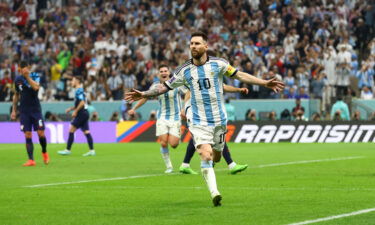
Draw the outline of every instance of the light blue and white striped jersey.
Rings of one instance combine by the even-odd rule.
[[[184,85],[190,89],[191,93],[191,104],[192,116],[191,121],[194,125],[209,126],[218,126],[227,124],[227,117],[224,104],[223,91],[223,76],[233,77],[237,72],[237,70],[231,66],[227,61],[221,58],[209,57],[207,61],[204,65],[198,66],[194,65],[192,59],[176,69],[172,78],[164,84],[170,89],[172,89]]]
[[[165,93],[159,96],[158,95],[159,107],[157,114],[157,119],[163,119],[169,121],[180,121],[180,111],[182,107],[181,102],[181,96],[180,89],[175,89],[173,90]],[[150,88],[151,89],[155,88],[157,84],[161,84],[158,82],[153,84]]]

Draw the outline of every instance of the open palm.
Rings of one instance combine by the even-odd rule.
[[[272,89],[273,91],[277,93],[284,89],[285,85],[284,83],[278,80],[276,79],[278,78],[273,78],[271,79],[266,81],[265,87]]]
[[[141,99],[142,97],[143,99],[143,93],[140,91],[134,89],[130,92],[126,93],[125,94],[124,100],[128,101],[130,103],[134,103],[132,102],[137,101]]]

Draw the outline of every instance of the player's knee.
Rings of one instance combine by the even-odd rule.
[[[39,130],[38,132],[37,130],[38,137],[41,138],[45,137],[45,134],[43,130]]]
[[[32,138],[32,133],[30,132],[25,132],[25,138]]]
[[[210,152],[205,151],[200,153],[201,159],[205,161],[209,161],[213,160],[212,155],[213,154],[208,153]]]
[[[179,143],[177,142],[178,143],[172,142],[171,141],[170,145],[173,149],[174,147],[174,149],[178,147]]]
[[[165,141],[161,140],[160,143],[163,148],[166,148],[168,145],[169,144]]]

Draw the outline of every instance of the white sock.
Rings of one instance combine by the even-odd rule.
[[[211,161],[203,161],[202,159],[201,164],[201,171],[203,176],[205,180],[212,197],[218,193],[219,193],[218,188],[217,190],[216,178],[214,170],[212,164],[213,166],[213,162]]]
[[[162,157],[164,161],[167,168],[173,168],[170,158],[169,153],[169,151],[167,147],[165,148],[161,147],[160,152],[161,150]]]
[[[228,165],[229,169],[233,169],[237,164],[234,162],[233,162]]]
[[[190,164],[188,163],[182,163],[181,166],[185,168],[189,168],[190,166]]]

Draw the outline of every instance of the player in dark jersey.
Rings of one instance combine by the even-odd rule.
[[[72,87],[76,89],[75,98],[75,106],[67,109],[66,112],[68,113],[73,110],[72,117],[73,118],[69,132],[69,136],[66,150],[58,151],[58,154],[63,155],[71,155],[71,147],[74,141],[74,135],[75,131],[79,128],[83,131],[87,139],[90,151],[86,153],[82,156],[95,156],[95,151],[93,147],[93,139],[90,133],[89,128],[89,114],[87,110],[86,97],[82,85],[83,81],[82,77],[73,77],[71,83]]]
[[[15,120],[17,116],[17,105],[19,100],[20,102],[19,108],[20,116],[21,131],[23,131],[25,135],[26,141],[26,147],[29,160],[22,166],[35,166],[36,164],[34,160],[33,152],[34,148],[32,138],[32,129],[38,133],[39,139],[40,144],[42,148],[42,154],[45,165],[49,163],[49,158],[46,147],[47,143],[44,131],[45,127],[42,115],[40,103],[38,98],[39,82],[40,79],[39,74],[34,72],[30,73],[30,67],[28,63],[23,60],[20,64],[19,73],[22,75],[15,77],[15,84],[16,92],[13,98],[13,105],[11,115],[11,119]]]

